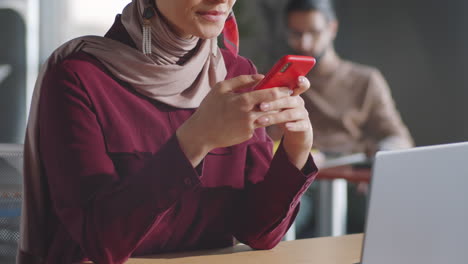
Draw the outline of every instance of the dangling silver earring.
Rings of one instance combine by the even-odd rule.
[[[147,56],[151,55],[151,50],[152,46],[151,39],[151,23],[150,19],[155,15],[155,12],[153,7],[147,7],[144,9],[143,16],[143,27],[142,50],[143,54]]]

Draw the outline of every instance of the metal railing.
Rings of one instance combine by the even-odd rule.
[[[19,239],[19,231],[21,211],[22,193],[23,152],[23,145],[19,144],[0,144],[0,263],[6,264],[15,263],[16,252]]]

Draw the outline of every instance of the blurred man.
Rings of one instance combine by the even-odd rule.
[[[313,87],[303,95],[314,128],[315,138],[314,143],[316,148],[324,152],[343,153],[365,152],[371,154],[378,150],[404,148],[413,147],[413,142],[407,128],[403,123],[392,99],[389,88],[383,76],[377,69],[341,59],[337,54],[333,45],[338,29],[338,23],[332,6],[329,0],[291,0],[286,7],[289,45],[297,54],[315,57],[319,61],[308,77]]]
[[[318,63],[308,76],[311,83],[311,89],[302,94],[314,128],[314,147],[324,153],[337,153],[346,154],[362,152],[372,155],[377,151],[413,147],[413,141],[396,108],[388,86],[383,76],[377,69],[341,59],[337,54],[333,45],[338,29],[338,23],[333,7],[329,0],[291,0],[286,7],[287,26],[288,30],[287,35],[289,45],[297,54],[316,57]],[[304,225],[304,216],[310,217],[310,198],[304,197],[302,209],[297,221],[299,238]],[[278,130],[273,128],[269,130],[273,138],[278,138]],[[364,216],[361,212],[359,221],[363,222]],[[354,207],[350,204],[351,214]],[[360,205],[361,211],[366,206]],[[356,231],[363,231],[358,227]]]

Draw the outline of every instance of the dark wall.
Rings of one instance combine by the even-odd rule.
[[[26,102],[26,41],[25,43],[26,30],[24,21],[20,15],[11,9],[6,9],[0,8],[0,31],[2,34],[0,44],[0,65],[10,65],[10,73],[0,83],[0,143],[21,143],[24,138]]]
[[[337,51],[344,57],[378,67],[387,78],[398,106],[418,145],[424,145],[468,140],[468,122],[467,118],[468,108],[468,20],[465,13],[468,9],[468,2],[464,0],[437,1],[429,0],[394,0],[390,1],[376,0],[341,0],[336,3],[340,22],[340,31],[336,44]]]
[[[428,145],[468,140],[468,19],[465,13],[468,9],[468,0],[449,0],[445,1],[425,0],[337,0],[336,4],[338,16],[340,20],[340,30],[335,45],[338,52],[343,58],[377,67],[382,71],[390,85],[396,104],[418,145]],[[283,8],[287,0],[258,0],[250,2],[250,7],[240,16],[241,23],[255,18],[256,23],[247,28],[250,33],[244,36],[241,48],[242,54],[253,59],[261,71],[266,71],[281,55],[289,52],[284,37],[284,23]]]

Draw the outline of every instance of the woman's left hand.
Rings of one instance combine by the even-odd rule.
[[[291,96],[282,98],[274,101],[260,103],[260,109],[266,113],[257,120],[257,123],[263,126],[268,126],[278,124],[283,127],[284,132],[283,141],[284,148],[291,162],[299,169],[303,168],[307,160],[311,150],[313,142],[313,132],[308,113],[304,105],[304,100],[299,96],[310,88],[310,83],[308,79],[302,76],[298,78],[298,85]]]

